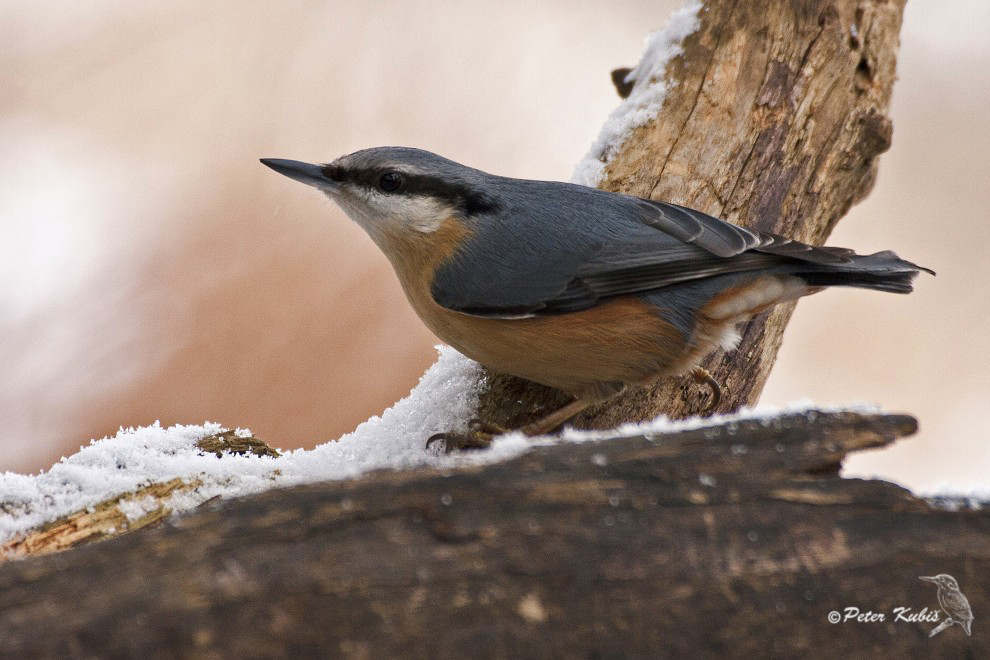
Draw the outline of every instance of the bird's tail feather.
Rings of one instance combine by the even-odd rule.
[[[860,255],[852,256],[848,264],[812,265],[800,268],[795,274],[814,287],[837,286],[849,286],[905,294],[913,290],[912,282],[919,272],[924,271],[934,275],[934,271],[899,258],[893,251],[886,251],[868,255]]]

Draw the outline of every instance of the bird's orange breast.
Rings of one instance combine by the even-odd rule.
[[[516,319],[492,319],[454,312],[437,304],[432,297],[431,287],[436,270],[453,255],[470,232],[458,218],[449,218],[437,231],[427,234],[389,236],[382,247],[392,263],[411,305],[427,326],[442,340],[469,357],[492,369],[558,388],[578,396],[604,397],[615,393],[628,384],[640,384],[692,366],[684,362],[692,352],[681,333],[663,318],[655,307],[635,297],[619,298],[586,310],[559,315]]]

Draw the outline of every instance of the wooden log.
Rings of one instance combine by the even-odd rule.
[[[607,167],[601,188],[687,205],[733,222],[821,245],[852,204],[868,195],[877,174],[877,156],[889,148],[893,129],[888,114],[904,0],[784,0],[766,3],[707,0],[701,13],[701,28],[683,42],[684,53],[671,61],[665,74],[671,85],[659,116],[633,132]],[[773,364],[794,305],[786,303],[746,324],[737,350],[715,353],[702,363],[728,390],[717,410],[725,412],[756,403]],[[611,428],[625,421],[649,419],[663,413],[677,419],[699,413],[706,406],[707,389],[686,378],[670,378],[588,410],[573,422],[581,428]],[[563,404],[567,399],[555,390],[489,372],[478,416],[513,428]]]
[[[847,452],[883,446],[916,429],[908,416],[812,412],[664,434],[542,447],[509,462],[442,473],[431,471],[377,473],[361,479],[293,488],[213,505],[157,527],[72,551],[0,565],[0,657],[572,657],[843,656],[985,656],[990,649],[983,629],[990,606],[990,515],[985,511],[941,511],[889,482],[838,478],[837,467]],[[894,607],[939,610],[935,587],[917,577],[940,573],[954,575],[976,614],[971,638],[957,625],[927,639],[936,622],[894,622]],[[886,614],[885,622],[830,624],[829,613],[850,607]]]

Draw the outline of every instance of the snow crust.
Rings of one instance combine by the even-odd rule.
[[[703,4],[698,1],[691,1],[688,5],[674,13],[664,27],[650,34],[647,40],[646,50],[640,62],[626,77],[625,81],[635,83],[630,94],[609,116],[587,154],[577,165],[571,179],[573,183],[594,187],[600,183],[607,166],[619,151],[632,131],[656,117],[670,88],[670,82],[664,78],[668,63],[675,57],[683,52],[682,41],[700,27],[699,14]]]
[[[458,459],[425,450],[425,439],[436,432],[462,429],[477,406],[480,366],[449,347],[439,347],[439,360],[424,374],[411,394],[378,417],[373,417],[343,437],[310,450],[288,451],[278,458],[228,454],[221,457],[199,450],[195,444],[202,438],[225,430],[220,424],[182,425],[164,428],[157,423],[149,427],[122,429],[113,437],[95,440],[40,474],[28,476],[9,472],[0,475],[0,542],[39,525],[153,483],[179,478],[203,482],[195,491],[179,491],[163,503],[174,511],[187,510],[214,496],[232,497],[255,493],[274,487],[322,480],[351,478],[373,469],[400,469],[430,465],[457,465]],[[151,510],[149,502],[134,500],[122,503],[122,512],[133,521]],[[511,449],[511,443],[502,443],[489,460],[523,451]]]

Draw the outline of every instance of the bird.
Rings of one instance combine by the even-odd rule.
[[[953,624],[959,624],[965,631],[967,636],[971,636],[971,627],[974,617],[968,600],[962,593],[955,578],[947,574],[941,574],[934,576],[920,576],[921,580],[934,583],[938,586],[937,596],[940,607],[945,613],[947,618],[934,629],[930,633],[929,637],[932,637]]]
[[[572,400],[520,429],[526,435],[549,434],[592,404],[611,399],[628,388],[683,373],[712,388],[712,408],[721,397],[721,386],[698,363],[718,347],[731,348],[739,338],[736,326],[768,308],[836,285],[907,294],[920,270],[935,274],[888,251],[862,256],[847,248],[815,246],[765,231],[749,229],[684,206],[564,182],[532,180],[494,175],[412,147],[375,147],[344,155],[324,165],[267,157],[260,162],[279,173],[322,191],[371,237],[390,262],[415,313],[438,338],[488,368],[561,390]],[[502,427],[476,419],[467,433],[439,434],[449,449],[487,446]]]

